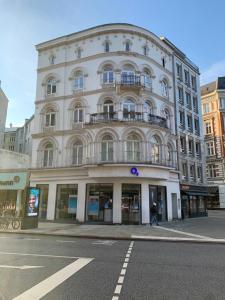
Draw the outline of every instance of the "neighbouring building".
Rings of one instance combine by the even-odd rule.
[[[16,151],[17,143],[17,131],[18,127],[13,127],[12,123],[11,123],[9,128],[5,128],[4,137],[4,139],[3,148],[10,151]]]
[[[29,175],[28,170],[30,161],[30,157],[26,155],[3,149],[0,149],[0,211],[6,213],[20,215],[23,209],[23,204],[26,197],[26,188],[29,183]]]
[[[36,45],[38,53],[37,86],[35,108],[30,185],[41,188],[40,217],[50,220],[72,220],[80,222],[136,224],[145,224],[150,222],[150,208],[153,202],[157,202],[159,217],[163,221],[181,218],[181,203],[176,144],[177,139],[173,74],[174,74],[173,54],[174,50],[157,36],[145,29],[130,24],[108,24],[85,30]],[[197,162],[193,156],[194,166],[197,173]],[[193,133],[193,143],[195,137],[200,135]],[[197,74],[189,67],[190,73]],[[194,125],[194,114],[192,120]]]
[[[8,100],[1,87],[1,80],[0,83],[0,149],[3,148],[4,140],[5,125],[6,121],[7,112],[8,104]]]
[[[200,90],[199,75],[200,75],[198,67],[188,59],[186,55],[181,51],[166,38],[161,38],[173,51],[173,63],[174,85],[175,113],[175,119],[177,138],[178,160],[178,164],[180,172],[180,185],[182,210],[184,217],[207,216],[207,202],[208,194],[206,186],[205,173],[205,162],[204,141],[204,137],[202,125],[201,95]]]
[[[208,208],[225,208],[225,77],[218,77],[215,81],[202,86],[201,88],[204,131],[205,139],[206,158],[207,168],[207,179],[209,187]]]

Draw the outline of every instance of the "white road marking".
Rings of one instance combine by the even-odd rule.
[[[79,259],[73,262],[57,272],[44,280],[36,285],[13,299],[14,300],[38,300],[42,298],[54,289],[59,285],[76,273],[81,269],[91,262],[94,258],[79,258]]]
[[[41,268],[45,266],[34,266],[28,265],[18,266],[4,265],[0,265],[0,268],[14,269],[18,269],[23,270],[30,269]]]
[[[131,254],[131,251],[134,243],[133,240],[130,244],[129,249],[127,251],[126,256],[124,260],[123,266],[120,273],[118,280],[118,284],[116,286],[112,300],[119,300],[119,298],[118,294],[120,294],[123,285],[126,272],[128,266],[129,258]]]
[[[124,278],[124,276],[120,276],[118,280],[118,284],[123,284]]]
[[[35,241],[39,241],[41,239],[31,238],[24,238],[23,240]]]
[[[50,255],[41,254],[31,253],[25,253],[9,252],[0,252],[0,255],[11,255],[26,256],[42,257],[57,258],[65,258],[72,259],[81,258],[79,257],[70,256],[66,256]]]
[[[56,240],[57,242],[62,243],[75,243],[75,241],[67,240]]]
[[[120,294],[122,287],[122,285],[117,285],[115,289],[114,294]]]
[[[198,238],[205,239],[211,239],[210,237],[206,236],[199,235],[187,232],[177,230],[168,228],[161,226],[157,227],[153,227],[156,229],[161,229],[163,230],[172,232],[177,233],[184,235],[185,235]]]
[[[116,244],[116,241],[108,240],[98,240],[98,241],[91,243],[94,245],[101,245],[112,246],[115,242]]]

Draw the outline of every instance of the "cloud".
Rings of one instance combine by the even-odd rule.
[[[208,68],[201,73],[200,79],[201,85],[217,80],[215,79],[220,76],[225,76],[225,59],[222,60],[217,62],[213,64]]]

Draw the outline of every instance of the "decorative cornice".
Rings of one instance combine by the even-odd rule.
[[[36,72],[40,73],[63,67],[65,67],[78,64],[103,57],[120,56],[128,56],[137,57],[142,59],[157,66],[158,67],[164,72],[168,74],[170,76],[172,76],[172,72],[171,72],[163,67],[163,66],[151,58],[135,52],[118,51],[114,52],[107,52],[101,53],[86,57],[61,63],[47,66],[47,67],[38,68]]]

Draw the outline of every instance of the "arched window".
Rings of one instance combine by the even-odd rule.
[[[168,89],[168,84],[166,80],[164,78],[161,83],[161,90],[162,96],[167,97],[169,96]]]
[[[153,112],[153,106],[151,102],[147,101],[145,101],[144,106],[144,113],[145,111],[148,115],[151,114],[152,116]]]
[[[160,162],[161,154],[161,146],[159,138],[157,136],[153,136],[151,139],[151,148],[152,162],[154,163],[158,163]]]
[[[76,123],[80,123],[84,122],[84,110],[82,106],[78,105],[76,105],[74,109],[73,116],[73,122]]]
[[[134,66],[129,65],[125,65],[123,68],[121,75],[121,83],[127,85],[133,85],[135,82],[135,71],[133,67]]]
[[[80,140],[76,141],[73,145],[72,152],[72,164],[74,165],[78,165],[82,164],[83,156],[83,145],[81,141]]]
[[[105,46],[104,44],[105,48],[105,52],[109,52],[110,48],[110,46],[109,41],[105,41]]]
[[[166,120],[166,124],[169,129],[170,127],[170,114],[168,110],[169,109],[164,109],[164,116]]]
[[[123,106],[123,118],[126,119],[134,119],[135,117],[135,104],[132,100],[128,99],[124,101]]]
[[[54,127],[56,123],[56,114],[54,110],[52,109],[48,109],[50,110],[47,110],[45,117],[45,127]]]
[[[103,84],[110,84],[114,82],[114,74],[113,69],[111,65],[106,65],[103,70],[102,79]]]
[[[105,119],[112,119],[114,114],[114,105],[112,100],[108,99],[104,101],[103,108],[103,114]]]
[[[53,150],[54,148],[52,143],[50,142],[46,144],[44,148],[43,166],[46,167],[52,167],[53,165]]]
[[[151,74],[148,70],[144,70],[144,83],[145,87],[150,89],[152,86]]]
[[[75,73],[74,80],[74,89],[76,90],[83,89],[84,85],[84,77],[82,71],[78,71]]]
[[[127,161],[136,161],[134,162],[140,161],[140,141],[137,135],[135,134],[131,134],[127,137],[126,146],[126,153]]]
[[[169,144],[167,144],[167,149],[166,153],[167,151],[166,155],[167,159],[167,164],[171,165],[173,162],[173,149],[171,145]]]
[[[53,78],[49,78],[47,82],[47,95],[55,94],[56,92],[56,82],[55,78],[51,77]]]
[[[102,138],[101,147],[101,160],[104,161],[113,161],[113,140],[112,136],[107,134]]]

